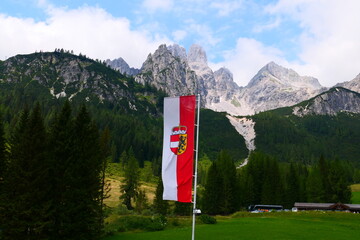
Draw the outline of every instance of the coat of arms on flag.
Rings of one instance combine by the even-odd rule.
[[[177,126],[172,128],[172,132],[170,136],[170,148],[172,152],[176,155],[180,155],[184,153],[186,151],[187,145],[187,127],[185,126]]]

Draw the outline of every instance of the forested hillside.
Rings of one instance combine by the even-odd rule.
[[[162,143],[162,106],[165,93],[154,88],[147,84],[143,85],[138,83],[131,77],[127,77],[108,67],[102,62],[89,59],[82,55],[77,56],[63,50],[57,50],[54,52],[36,53],[28,55],[18,55],[5,61],[0,61],[0,113],[4,122],[5,135],[9,138],[9,132],[16,125],[20,112],[26,107],[32,108],[36,102],[39,102],[44,116],[45,125],[49,125],[54,117],[66,99],[69,99],[73,108],[77,109],[84,103],[101,130],[108,126],[110,130],[112,160],[116,162],[122,153],[132,147],[141,167],[145,161],[155,162],[156,168],[159,168]],[[206,154],[214,160],[221,149],[227,149],[235,161],[245,158],[247,154],[243,139],[228,122],[223,114],[206,110],[201,116],[201,133],[200,144],[203,149],[200,154]]]
[[[360,149],[358,145],[360,138],[360,115],[343,112],[333,116],[325,115],[310,115],[299,117],[289,113],[290,108],[274,110],[258,114],[252,117],[256,121],[255,130],[257,135],[255,142],[257,149],[276,157],[281,161],[288,162],[294,161],[306,164],[314,164],[321,155],[329,159],[338,159],[342,161],[349,161],[360,167]]]

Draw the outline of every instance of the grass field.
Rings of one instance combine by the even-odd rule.
[[[360,184],[355,184],[351,186],[352,192],[352,199],[351,199],[353,204],[360,204]]]
[[[305,239],[328,240],[359,239],[360,233],[360,214],[336,212],[301,212],[295,213],[289,212],[286,213],[242,214],[226,219],[220,219],[216,225],[197,225],[196,230],[196,239],[201,240],[213,240],[217,239],[226,240],[238,239],[247,240],[268,240],[266,239],[283,240],[287,239],[296,240]],[[163,231],[155,232],[121,233],[104,239],[105,240],[170,240],[178,240],[191,239],[191,226],[188,227],[168,229]]]

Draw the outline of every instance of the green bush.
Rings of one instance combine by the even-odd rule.
[[[200,221],[204,223],[205,224],[216,224],[217,222],[217,220],[213,217],[206,214],[201,215],[199,217]]]
[[[166,217],[162,215],[160,215],[160,216],[152,218],[151,221],[152,222],[148,225],[146,230],[151,231],[159,231],[164,230],[165,226],[166,228],[167,221]]]
[[[136,230],[151,231],[160,231],[164,229],[166,227],[167,221],[166,217],[162,216],[150,217],[141,216],[137,216],[133,215],[135,216],[123,216],[119,218],[112,222],[105,225],[105,234],[109,236],[110,235],[112,235],[117,232],[123,232]]]

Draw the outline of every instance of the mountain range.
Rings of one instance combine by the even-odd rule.
[[[122,59],[103,62],[92,60],[83,55],[77,56],[67,51],[44,52],[15,56],[0,62],[0,112],[5,122],[6,131],[16,124],[16,114],[26,106],[30,106],[37,101],[42,103],[48,121],[54,109],[67,98],[74,104],[86,102],[100,126],[109,126],[113,133],[113,159],[116,160],[122,152],[132,146],[138,158],[151,160],[159,158],[161,145],[161,118],[163,97],[199,93],[202,97],[201,103],[203,108],[201,113],[200,144],[203,153],[214,159],[219,150],[226,149],[236,161],[246,158],[248,151],[258,150],[277,156],[284,161],[294,160],[307,162],[314,156],[340,157],[356,162],[360,153],[357,146],[360,138],[360,117],[359,75],[351,81],[340,83],[329,89],[321,86],[316,78],[298,75],[294,70],[285,68],[273,62],[268,63],[252,78],[247,86],[241,88],[234,82],[232,73],[224,67],[214,71],[208,65],[205,51],[198,45],[192,45],[188,52],[179,45],[161,45],[154,53],[150,53],[140,69],[133,69]]]
[[[166,92],[169,96],[193,94],[197,93],[201,94],[203,107],[219,112],[223,111],[233,115],[240,115],[245,116],[252,115],[256,113],[287,106],[291,106],[314,97],[319,94],[328,90],[328,88],[322,86],[316,78],[307,76],[301,76],[293,70],[285,68],[273,62],[269,63],[259,70],[257,74],[251,79],[247,86],[241,88],[234,82],[232,73],[227,68],[221,68],[215,71],[208,66],[206,52],[198,45],[192,45],[187,54],[185,48],[175,44],[170,46],[162,45],[153,53],[150,53],[142,66],[134,76],[136,81],[143,84],[147,83]],[[342,83],[336,85],[358,92],[360,91],[360,73],[357,77],[350,81]],[[116,68],[115,63],[119,60],[107,61],[108,66]],[[130,72],[129,68],[125,68],[124,73]]]

